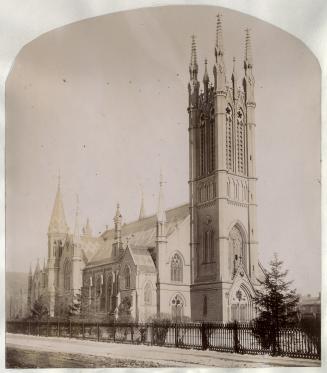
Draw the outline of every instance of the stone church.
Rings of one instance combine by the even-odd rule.
[[[136,321],[144,321],[157,317],[169,317],[175,320],[249,321],[256,315],[253,300],[256,279],[262,276],[263,270],[258,261],[255,149],[255,109],[253,63],[250,34],[246,30],[243,78],[238,79],[234,60],[232,73],[229,80],[225,67],[222,22],[218,14],[214,52],[213,81],[209,82],[208,63],[205,59],[202,89],[198,77],[198,67],[195,37],[192,38],[191,57],[189,68],[190,80],[188,85],[189,145],[189,203],[167,210],[164,203],[164,179],[160,174],[158,207],[155,215],[145,217],[142,197],[139,219],[125,224],[119,204],[113,217],[114,226],[97,237],[93,236],[89,221],[81,228],[79,218],[79,208],[77,203],[74,233],[70,232],[66,221],[59,181],[48,231],[48,259],[41,270],[39,263],[34,272],[30,271],[28,289],[28,307],[32,306],[36,299],[42,296],[52,317],[62,315],[65,309],[80,293],[83,313],[100,320],[119,319],[124,313]]]

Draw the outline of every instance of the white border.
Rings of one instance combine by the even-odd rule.
[[[321,179],[323,186],[326,182],[327,170],[325,166],[327,141],[326,127],[327,113],[327,0],[296,0],[291,1],[279,0],[183,0],[123,0],[1,0],[0,5],[0,172],[1,176],[0,181],[0,244],[2,256],[0,263],[1,278],[0,289],[2,300],[0,308],[1,321],[1,346],[4,347],[4,318],[5,304],[4,300],[5,268],[5,238],[4,234],[5,206],[4,159],[5,134],[4,130],[5,116],[4,108],[5,96],[5,82],[15,58],[22,47],[40,35],[55,28],[84,19],[114,12],[146,7],[168,5],[209,5],[225,7],[254,16],[281,28],[302,40],[316,56],[320,64],[322,71],[322,171]],[[325,188],[322,188],[322,268],[326,268],[326,232],[325,228],[327,220],[326,207],[327,198]],[[322,336],[326,337],[326,314],[325,289],[327,277],[326,272],[322,271]],[[0,369],[5,367],[4,348],[0,356]],[[326,350],[324,338],[322,338],[322,351]],[[202,373],[208,370],[204,368],[195,370]],[[272,368],[282,372],[286,368]],[[148,369],[147,372],[154,372],[158,369]],[[165,369],[165,371],[177,371],[177,369]],[[183,369],[183,371],[195,371],[192,369]],[[325,358],[321,365],[325,367]],[[288,368],[287,371],[297,368]],[[44,371],[52,371],[51,368]]]

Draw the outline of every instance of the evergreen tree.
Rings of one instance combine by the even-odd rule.
[[[42,296],[37,300],[35,301],[31,310],[31,318],[40,321],[48,317],[48,310],[46,306],[42,297]]]
[[[280,260],[275,252],[273,259],[270,263],[270,269],[265,271],[265,276],[264,280],[258,279],[259,285],[256,294],[255,301],[259,314],[254,323],[255,327],[254,332],[260,339],[265,348],[272,346],[274,355],[280,352],[279,339],[279,330],[284,327],[293,326],[298,322],[297,311],[297,307],[299,299],[295,289],[289,289],[293,281],[286,281],[288,271],[282,269],[283,262]]]

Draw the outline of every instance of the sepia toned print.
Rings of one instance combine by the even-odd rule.
[[[22,272],[22,264],[7,258],[7,367],[120,367],[191,366],[196,363],[205,366],[318,366],[320,362],[320,272],[313,276],[311,285],[305,285],[284,270],[297,267],[283,258],[292,256],[293,248],[283,246],[276,250],[273,238],[267,234],[267,226],[278,220],[275,216],[260,222],[260,216],[269,216],[269,186],[259,188],[260,170],[265,169],[263,176],[273,172],[263,166],[265,154],[256,151],[259,136],[268,137],[257,118],[264,118],[275,98],[266,103],[259,97],[262,91],[269,89],[256,75],[256,56],[261,54],[255,43],[257,30],[246,28],[247,17],[235,14],[235,19],[244,21],[241,46],[243,63],[227,56],[229,41],[235,39],[234,33],[226,36],[224,18],[233,19],[235,13],[212,8],[200,9],[212,24],[202,41],[192,33],[191,21],[180,27],[192,37],[183,39],[183,49],[188,49],[188,63],[182,72],[165,72],[159,56],[150,55],[151,72],[136,63],[141,58],[133,55],[121,62],[123,68],[112,75],[113,81],[97,71],[85,76],[82,71],[71,75],[61,67],[59,58],[52,68],[61,85],[71,91],[68,95],[79,95],[79,89],[89,89],[87,109],[78,106],[82,101],[60,102],[60,89],[44,82],[48,77],[41,71],[40,87],[47,87],[50,97],[58,99],[65,115],[39,91],[34,104],[26,110],[23,95],[19,96],[22,116],[13,112],[15,89],[23,67],[17,62],[17,75],[8,84],[8,121],[14,123],[26,115],[39,123],[33,129],[44,158],[38,160],[56,182],[53,206],[48,179],[46,193],[35,181],[32,200],[47,195],[48,224],[43,232],[33,224],[33,242],[41,233],[48,238],[35,252],[34,265],[29,264],[29,273],[18,278],[13,272]],[[9,191],[7,243],[14,248],[13,219],[19,213],[14,209],[13,192],[26,164],[15,155],[14,128],[8,135],[7,183]],[[160,126],[158,138],[146,136],[152,121],[139,109],[150,106],[166,111],[163,119],[183,117],[183,126],[176,129],[177,145],[172,156],[165,122],[157,115],[154,122]],[[151,31],[149,14],[167,21],[184,11],[190,19],[198,12],[197,8],[171,8],[132,12],[130,17]],[[105,25],[130,18],[123,14],[93,20],[105,40]],[[101,103],[101,118],[94,121],[87,117],[102,99],[99,91],[109,89],[110,104]],[[118,40],[110,45],[109,61],[126,54]],[[78,190],[68,192],[75,202],[68,215],[64,195],[66,181]],[[153,72],[158,73],[157,84],[165,77],[165,88],[142,97],[142,91],[154,88]],[[296,289],[298,284],[319,295],[310,302]],[[301,180],[319,170],[319,163],[294,176]],[[62,44],[68,29],[54,31],[56,48]],[[91,72],[105,64],[92,57],[86,65]],[[152,214],[147,214],[146,194],[153,187]],[[133,90],[138,92],[137,104],[126,102],[124,95]],[[310,142],[319,144],[318,116]],[[110,184],[110,193],[97,196],[104,180]],[[312,251],[313,265],[320,262],[320,247]],[[271,154],[279,154],[280,142],[271,142]],[[319,223],[319,205],[308,208]],[[319,93],[317,71],[311,92]],[[44,336],[54,348],[50,351],[41,344]],[[59,117],[41,127],[48,114]],[[182,88],[184,107],[178,109],[174,101],[179,102]],[[121,37],[133,45],[133,32]],[[261,226],[265,227],[264,246],[259,239]],[[77,123],[65,119],[70,116],[81,121],[81,134]],[[136,344],[134,353],[124,345],[117,343]],[[108,154],[95,151],[98,145],[101,149],[112,148]],[[181,348],[191,349],[184,357],[179,357]],[[82,33],[76,34],[73,42],[81,43]],[[201,46],[211,54],[202,59]],[[143,138],[140,142],[131,142],[134,134]],[[259,195],[266,213],[260,214]],[[86,208],[94,212],[93,217],[82,213]],[[139,40],[140,47],[146,49],[148,41]],[[33,65],[30,57],[25,59],[29,70]],[[41,219],[30,209],[29,218]],[[105,229],[98,229],[100,221],[106,221]],[[309,105],[319,105],[319,95]],[[314,245],[319,245],[319,234],[314,236]],[[47,71],[52,62],[39,66]],[[80,109],[86,116],[73,117]],[[90,169],[99,179],[87,176]],[[136,85],[140,78],[146,79],[141,86]],[[312,201],[320,200],[315,190]],[[109,134],[106,144],[100,137]],[[303,149],[294,144],[296,154]],[[23,90],[33,84],[24,82]],[[179,167],[183,168],[182,177],[178,176]],[[130,132],[116,129],[121,125]],[[94,354],[103,358],[95,362]],[[96,84],[92,80],[93,73],[97,76]],[[132,198],[125,196],[134,189]],[[94,150],[83,154],[89,146]],[[287,244],[292,241],[284,233]],[[35,258],[43,254],[43,262]],[[122,123],[115,121],[121,114]],[[293,159],[284,161],[292,166]],[[306,222],[309,216],[298,218]],[[32,135],[28,140],[33,148]],[[288,144],[295,142],[291,135]],[[108,212],[106,199],[110,200]]]

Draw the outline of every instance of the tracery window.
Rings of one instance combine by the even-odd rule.
[[[176,282],[182,282],[183,280],[183,265],[181,257],[176,253],[172,258],[171,263],[171,281]]]
[[[110,273],[107,279],[106,293],[107,295],[107,312],[110,312],[112,307],[111,308],[112,304],[113,288],[113,277]]]
[[[177,322],[182,321],[183,313],[184,303],[182,299],[179,295],[174,295],[176,296],[172,299],[171,304],[172,319]]]
[[[238,267],[241,263],[246,264],[245,249],[245,243],[242,235],[239,228],[235,225],[231,230],[229,236],[229,269],[232,277],[233,277]]]
[[[230,106],[229,105],[226,109],[226,165],[228,170],[233,170],[233,143],[232,145],[233,139],[232,118],[232,110]]]
[[[66,261],[64,267],[64,289],[66,290],[70,290],[71,288],[71,263],[70,261]]]

